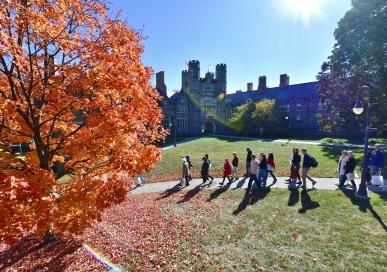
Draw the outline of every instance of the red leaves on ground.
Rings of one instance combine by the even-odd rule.
[[[130,196],[122,204],[106,209],[102,217],[102,221],[89,228],[82,236],[75,238],[63,238],[58,241],[43,247],[39,247],[41,240],[31,237],[22,238],[15,246],[0,249],[0,271],[100,271],[104,269],[102,265],[82,248],[82,244],[87,244],[103,255],[116,265],[135,271],[180,271],[182,266],[191,268],[195,266],[201,255],[201,248],[199,242],[193,234],[198,230],[203,231],[207,227],[199,223],[203,212],[215,208],[213,204],[209,205],[205,201],[208,195],[200,194],[193,189],[170,194],[163,198],[161,194],[145,194]],[[180,209],[184,209],[184,213],[198,217],[194,224],[178,214]],[[185,203],[184,199],[190,203]]]

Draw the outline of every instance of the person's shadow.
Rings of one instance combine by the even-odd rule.
[[[186,202],[187,202],[191,199],[202,190],[205,186],[206,185],[202,183],[192,189],[188,191],[187,192],[182,198],[182,199],[177,202],[179,204]]]
[[[209,197],[206,201],[206,202],[210,202],[218,197],[229,189],[232,183],[230,182],[227,183],[227,184],[217,189],[211,193]]]
[[[252,186],[248,186],[248,188],[246,188],[245,194],[242,200],[238,206],[233,212],[233,215],[237,215],[247,208],[248,205],[253,205],[259,201],[259,200],[263,200],[269,193],[271,191],[270,187],[262,188],[257,188]]]
[[[366,213],[368,209],[369,210],[374,218],[375,218],[385,231],[387,232],[387,227],[383,220],[378,213],[374,210],[372,205],[371,204],[369,199],[361,199],[355,196],[355,191],[351,190],[342,190],[342,191],[346,197],[348,197],[353,205],[357,205],[360,211]],[[384,198],[385,200],[385,196],[382,196],[382,200]]]
[[[300,198],[298,189],[289,189],[290,193],[289,195],[288,206],[292,206],[296,205],[299,201],[299,197]]]
[[[247,177],[243,177],[243,178],[239,180],[235,188],[232,189],[235,190],[243,187],[244,184],[247,179]]]
[[[321,205],[317,202],[315,201],[312,201],[310,195],[307,193],[313,189],[303,189],[301,192],[301,203],[302,207],[300,208],[298,212],[301,213],[306,213],[307,210],[318,208]]]
[[[180,185],[181,184],[177,184],[173,187],[168,189],[161,193],[159,197],[155,199],[158,200],[159,200],[167,198],[174,194],[178,192],[182,189]]]

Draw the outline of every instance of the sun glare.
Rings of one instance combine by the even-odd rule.
[[[277,0],[278,8],[287,16],[289,16],[298,21],[302,21],[303,23],[308,24],[312,20],[316,18],[320,18],[321,3],[325,0]]]

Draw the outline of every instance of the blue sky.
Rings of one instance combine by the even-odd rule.
[[[181,89],[181,70],[185,69],[185,63],[193,58],[201,62],[201,76],[209,70],[213,71],[216,63],[226,63],[228,71],[228,94],[240,89],[245,90],[247,82],[253,82],[256,89],[259,75],[266,75],[268,87],[278,86],[280,73],[287,73],[290,77],[290,84],[314,81],[323,61],[329,56],[334,44],[333,34],[338,22],[350,8],[350,0],[112,0],[113,9],[122,9],[122,16],[134,29],[141,29],[147,38],[144,42],[145,48],[142,61],[156,71],[165,70],[165,79],[168,89],[168,94],[171,95],[173,89]]]

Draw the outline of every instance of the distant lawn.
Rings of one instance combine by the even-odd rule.
[[[386,271],[387,263],[387,234],[386,230],[387,208],[386,198],[373,194],[370,203],[360,202],[354,198],[352,192],[311,190],[305,191],[293,191],[275,189],[265,192],[260,191],[246,192],[242,190],[215,191],[210,194],[202,190],[199,194],[208,194],[211,200],[207,205],[218,207],[210,216],[191,205],[176,209],[181,215],[207,226],[197,236],[197,243],[202,245],[203,263],[195,263],[199,271],[356,271],[360,272],[375,271]]]
[[[342,148],[323,146],[295,144],[284,144],[258,140],[246,140],[226,139],[210,137],[206,137],[188,142],[162,152],[162,158],[146,176],[149,181],[155,181],[178,180],[181,176],[181,156],[190,155],[194,166],[193,177],[199,177],[202,162],[201,158],[208,153],[212,162],[212,174],[219,177],[223,174],[223,163],[225,158],[231,159],[233,150],[238,153],[240,160],[239,174],[243,174],[245,170],[246,147],[250,147],[255,155],[262,152],[266,154],[270,152],[274,153],[276,165],[277,165],[276,174],[280,176],[285,176],[289,175],[289,161],[294,147],[300,148],[304,147],[308,149],[309,153],[315,157],[319,163],[318,167],[311,171],[311,175],[318,177],[336,177],[336,167]],[[362,149],[353,149],[358,162],[357,172],[360,173],[360,166],[362,162]]]

